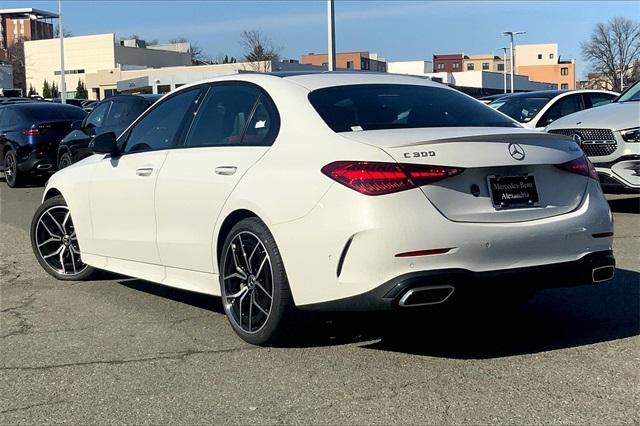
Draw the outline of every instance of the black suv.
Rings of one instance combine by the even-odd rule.
[[[3,161],[2,166],[8,186],[13,187],[19,186],[31,177],[46,177],[56,170],[56,165],[58,146],[61,140],[68,132],[72,122],[81,120],[87,115],[82,109],[75,106],[58,104],[47,102],[20,102],[0,106],[0,147]]]
[[[92,154],[89,144],[95,136],[105,133],[112,132],[119,136],[127,127],[162,95],[114,95],[97,104],[85,119],[72,124],[73,131],[66,136],[59,145],[57,160],[59,169],[66,167]]]

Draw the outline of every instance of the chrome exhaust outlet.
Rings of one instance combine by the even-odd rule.
[[[48,170],[52,168],[52,165],[50,164],[40,164],[36,166],[37,171],[38,170]]]
[[[436,286],[429,286],[413,288],[406,291],[399,301],[398,303],[400,307],[411,307],[432,305],[444,303],[454,292],[454,287],[449,285],[438,285]]]
[[[615,266],[611,265],[603,266],[592,269],[592,282],[597,283],[604,282],[610,280],[614,277],[615,271]]]

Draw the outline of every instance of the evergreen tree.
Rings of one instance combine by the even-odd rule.
[[[58,98],[60,95],[59,90],[55,82],[53,82],[52,81],[50,91],[51,89],[51,97],[54,98]]]
[[[36,90],[33,86],[34,85],[30,85],[29,87],[28,94],[29,97],[38,95],[38,94]]]
[[[48,81],[45,78],[43,85],[42,96],[45,98],[51,98],[51,88]]]
[[[85,85],[79,78],[78,83],[76,89],[75,98],[78,99],[87,99],[88,97],[88,93]]]

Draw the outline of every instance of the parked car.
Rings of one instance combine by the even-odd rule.
[[[86,99],[81,99],[69,98],[64,102],[69,105],[73,105],[82,108],[83,104],[83,103],[87,101]],[[54,98],[50,100],[50,102],[57,103],[62,103],[61,98]]]
[[[97,135],[108,132],[113,132],[118,136],[143,112],[163,95],[115,95],[99,103],[84,120],[72,123],[72,131],[60,142],[57,158],[58,169],[62,169],[92,154],[89,143]]]
[[[100,101],[94,100],[86,100],[84,101],[83,101],[81,106],[86,112],[90,113]]]
[[[37,101],[10,104],[6,105],[0,105],[0,146],[3,162],[2,167],[7,185],[11,187],[16,187],[26,182],[29,178],[41,176],[48,176],[56,170],[56,158],[59,142],[68,131],[72,122],[83,119],[86,114],[82,109],[69,105],[63,105]]]
[[[478,100],[484,104],[488,104],[498,99],[504,98],[509,96],[512,94],[508,93],[499,93],[501,94],[496,94],[484,96],[479,98]]]
[[[640,193],[640,82],[636,82],[617,98],[613,103],[577,113],[554,122],[546,128],[547,132],[566,135],[573,138],[582,148],[585,153],[593,162],[605,192],[614,193]]]
[[[37,102],[40,100],[31,98],[15,97],[10,97],[6,98],[4,97],[0,97],[0,105],[5,105],[18,103],[33,102]]]
[[[541,130],[552,122],[567,115],[586,109],[609,103],[619,95],[614,92],[599,90],[581,90],[577,91],[549,90],[547,91],[537,91],[511,94],[507,97],[497,99],[491,102],[489,106],[511,117],[527,128],[536,128]]]
[[[290,316],[295,309],[338,310],[400,309],[442,303],[476,289],[489,294],[498,285],[500,298],[546,286],[564,286],[607,281],[614,275],[611,214],[591,164],[577,145],[565,137],[524,129],[508,117],[447,86],[416,77],[368,73],[246,74],[222,77],[182,87],[155,103],[116,140],[114,133],[103,133],[93,139],[94,155],[51,176],[31,226],[32,248],[42,268],[62,281],[88,279],[100,268],[179,288],[219,296],[231,326],[242,339],[254,344],[271,344],[294,334],[298,325]]]

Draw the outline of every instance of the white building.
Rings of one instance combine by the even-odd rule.
[[[460,88],[467,93],[481,95],[492,93],[501,93],[504,89],[504,74],[499,72],[479,71],[465,71],[450,73],[444,72],[428,73],[425,76],[437,81]],[[519,75],[514,75],[514,91],[554,90],[557,89],[557,85],[552,83],[530,81],[527,76]],[[507,87],[510,87],[510,75],[507,73]]]
[[[398,61],[394,62],[387,62],[387,72],[397,74],[421,75],[433,72],[433,63],[430,61]]]
[[[156,46],[152,48],[134,47],[142,45],[138,42],[121,44],[116,42],[115,34],[106,34],[72,37],[64,38],[65,79],[68,96],[74,96],[76,87],[79,80],[85,82],[85,75],[108,69],[152,68],[191,65],[191,56],[189,50],[182,46]],[[25,58],[26,86],[32,86],[41,93],[44,81],[53,82],[60,87],[60,39],[48,39],[46,40],[28,41],[24,42]]]

